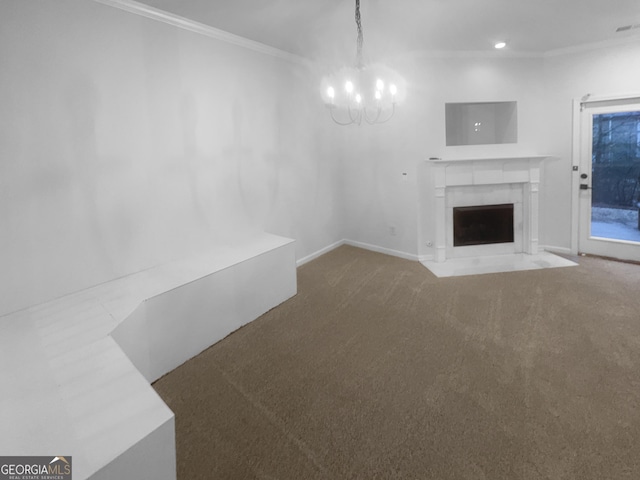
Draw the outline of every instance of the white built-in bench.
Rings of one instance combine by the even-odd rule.
[[[153,268],[5,316],[0,320],[0,455],[72,455],[74,479],[152,479],[175,480],[175,442],[173,414],[149,384],[243,325],[251,321],[296,293],[296,266],[293,240],[266,234],[262,234],[233,245],[216,247],[212,252]]]

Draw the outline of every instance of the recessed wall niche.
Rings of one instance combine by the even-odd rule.
[[[513,101],[501,102],[451,103],[445,103],[446,141],[447,146],[497,144],[517,143],[517,102]]]

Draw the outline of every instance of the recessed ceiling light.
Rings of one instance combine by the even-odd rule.
[[[507,46],[505,42],[498,42],[493,46],[497,49],[501,49]]]

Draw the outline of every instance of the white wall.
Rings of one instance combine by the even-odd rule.
[[[545,61],[545,71],[546,95],[544,120],[548,134],[546,141],[549,152],[558,158],[546,164],[541,200],[541,210],[547,213],[542,219],[542,230],[545,234],[541,240],[542,244],[568,249],[571,245],[571,189],[572,175],[579,175],[571,172],[572,140],[572,102],[589,93],[595,95],[610,95],[634,93],[640,93],[640,41],[634,43],[624,44],[575,53],[569,53],[547,57]]]
[[[190,32],[108,6],[85,0],[3,0],[0,4],[0,266],[0,315],[164,262],[261,229],[297,239],[297,257],[303,257],[341,238],[340,208],[335,204],[336,176],[335,148],[317,110],[323,108],[315,93],[315,78],[307,67]]]

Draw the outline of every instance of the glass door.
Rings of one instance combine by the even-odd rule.
[[[582,135],[580,177],[580,215],[579,248],[580,252],[630,260],[640,261],[640,222],[638,213],[640,208],[640,104],[636,98],[631,102],[616,102],[589,104],[583,105],[582,120]]]

